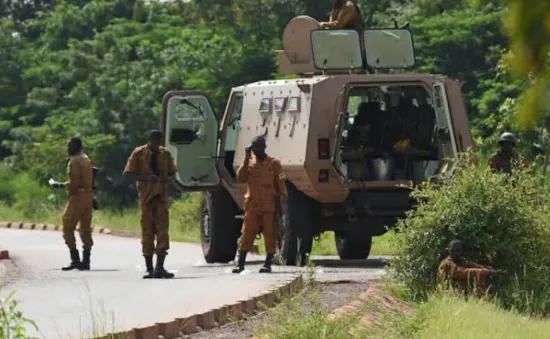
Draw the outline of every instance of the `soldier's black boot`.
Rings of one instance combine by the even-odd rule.
[[[90,270],[90,261],[91,249],[84,249],[83,252],[83,257],[79,270]]]
[[[171,273],[166,271],[163,267],[166,256],[165,254],[161,255],[157,255],[157,259],[156,266],[154,270],[154,278],[161,279],[167,279],[174,278],[174,274]]]
[[[238,258],[238,262],[236,267],[232,270],[232,273],[236,273],[234,274],[240,273],[243,271],[244,271],[245,262],[246,260],[247,252],[239,252]]]
[[[272,254],[268,254],[266,257],[264,264],[261,268],[260,267],[259,273],[270,273],[272,272],[271,265],[272,267],[273,256]]]
[[[79,255],[79,251],[76,249],[70,249],[70,253],[71,261],[70,265],[63,267],[62,268],[63,271],[67,271],[75,269],[79,269],[81,264]]]
[[[143,277],[143,279],[150,279],[154,277],[153,261],[153,257],[152,255],[150,256],[144,256],[146,265],[146,273]]]

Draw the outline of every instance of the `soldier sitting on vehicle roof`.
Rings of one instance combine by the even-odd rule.
[[[329,22],[320,22],[321,28],[338,29],[353,29],[359,32],[361,35],[364,29],[362,16],[360,11],[355,1],[349,0],[331,0],[333,7],[333,9],[330,15]]]
[[[361,12],[357,4],[354,0],[331,0],[333,7],[328,22],[319,22],[322,29],[332,29],[353,30],[357,31],[359,36],[361,47],[363,67],[366,67],[367,71],[372,74],[374,70],[367,66],[365,58],[364,33],[365,27]]]
[[[440,287],[445,287],[445,283],[451,283],[451,286],[467,294],[471,291],[480,295],[484,294],[496,280],[496,272],[491,266],[484,266],[469,262],[464,259],[462,255],[462,243],[458,240],[452,240],[448,246],[449,255],[440,263],[437,274],[437,282]]]

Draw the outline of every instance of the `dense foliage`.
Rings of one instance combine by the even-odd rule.
[[[521,112],[518,116],[517,122],[524,128],[538,125],[542,119],[548,119],[550,112],[548,108],[548,94],[550,82],[550,2],[546,1],[541,2],[534,0],[509,0],[509,9],[505,18],[505,26],[511,38],[511,48],[513,56],[511,64],[518,75],[522,77],[529,76],[531,80],[528,88],[521,97]]]
[[[483,264],[488,264],[498,269],[500,277],[498,295],[504,303],[523,311],[546,313],[550,311],[550,300],[546,297],[550,291],[550,244],[548,240],[550,233],[547,222],[550,216],[550,195],[540,183],[540,176],[535,173],[536,167],[523,171],[518,171],[511,177],[499,174],[493,174],[488,170],[474,168],[468,158],[464,156],[454,177],[439,188],[429,184],[413,193],[422,203],[407,219],[400,222],[396,245],[398,253],[392,264],[397,278],[405,284],[415,296],[424,296],[434,288],[437,268],[444,256],[450,240],[457,239],[462,240],[465,255],[469,260]]]
[[[325,21],[330,10],[330,1],[298,0],[197,0],[193,1],[97,0],[59,1],[53,0],[5,1],[0,4],[0,73],[0,162],[10,167],[10,173],[28,173],[28,177],[43,183],[51,177],[63,179],[66,154],[65,145],[68,136],[79,135],[84,137],[86,151],[102,171],[99,178],[100,198],[104,206],[122,208],[133,203],[135,192],[121,174],[126,158],[134,147],[145,142],[145,135],[148,130],[159,125],[160,104],[163,94],[172,89],[199,89],[209,93],[218,114],[222,114],[230,88],[245,83],[277,76],[274,51],[281,48],[281,36],[286,23],[296,15],[306,14]],[[524,81],[512,78],[503,63],[507,41],[502,26],[505,0],[468,1],[386,0],[358,0],[366,22],[370,27],[393,27],[394,21],[401,25],[408,21],[416,43],[417,71],[447,74],[465,82],[463,87],[475,136],[480,141],[511,127],[515,108],[500,109],[507,97],[516,98],[523,88]],[[8,196],[14,185],[3,180],[0,189],[1,200],[13,201],[13,196]],[[523,139],[533,141],[538,135],[530,135]]]

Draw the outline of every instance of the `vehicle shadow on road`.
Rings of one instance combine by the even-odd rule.
[[[224,267],[233,267],[237,264],[234,262],[230,262],[228,263],[216,263],[214,264],[202,263],[195,265],[194,266],[194,267],[199,268],[205,268]],[[264,261],[262,260],[252,260],[248,261],[248,259],[245,264],[246,266],[251,265],[259,265],[264,263]]]
[[[351,260],[330,259],[313,259],[312,263],[314,267],[339,268],[349,268],[358,269],[362,268],[383,269],[387,266],[388,261],[384,259]],[[282,265],[274,263],[274,266],[279,267],[307,268],[307,265],[303,266],[298,266]]]
[[[313,262],[314,266],[318,266],[338,268],[377,268],[382,269],[386,267],[389,261],[385,259],[378,259],[356,260],[351,260],[329,259],[314,259]]]

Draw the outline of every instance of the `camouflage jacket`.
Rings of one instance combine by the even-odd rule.
[[[494,173],[502,172],[503,173],[508,173],[508,174],[512,172],[512,166],[513,162],[517,162],[520,168],[526,168],[529,164],[527,160],[522,157],[516,152],[509,154],[505,153],[501,151],[498,151],[489,158],[488,163],[490,170]]]
[[[456,262],[449,256],[441,262],[438,268],[437,277],[438,285],[443,287],[445,283],[450,283],[452,287],[457,288],[462,291],[466,291],[473,287],[480,292],[486,291],[489,286],[491,281],[493,270],[478,264],[466,262]]]

